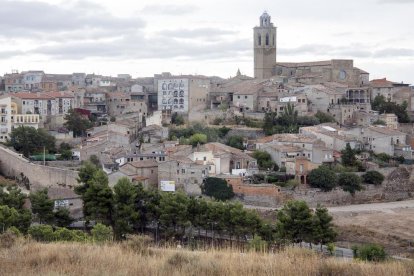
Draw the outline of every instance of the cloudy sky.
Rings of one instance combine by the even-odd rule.
[[[24,70],[42,70],[52,73],[92,72],[114,76],[118,73],[128,73],[134,76],[151,76],[155,73],[169,71],[175,74],[193,74],[216,75],[223,77],[234,76],[238,68],[246,75],[253,75],[252,28],[258,24],[261,13],[267,10],[278,29],[277,61],[311,61],[338,58],[353,58],[355,65],[371,73],[371,78],[386,77],[394,81],[414,82],[414,22],[413,18],[414,0],[289,0],[256,0],[252,1],[220,0],[177,0],[173,1],[159,0],[90,0],[86,1],[58,0],[28,0],[14,1],[0,0],[0,73],[9,72],[13,69]]]

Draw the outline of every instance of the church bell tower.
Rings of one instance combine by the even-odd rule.
[[[273,72],[273,68],[276,63],[276,27],[274,27],[269,14],[265,11],[260,17],[260,25],[254,28],[254,77],[260,79],[265,79],[270,78],[274,75]]]

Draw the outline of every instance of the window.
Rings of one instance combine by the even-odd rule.
[[[181,172],[184,173],[185,173],[185,169],[182,169]]]
[[[206,161],[206,157],[204,157],[203,160]]]
[[[269,46],[269,34],[266,34],[266,46]]]
[[[151,174],[155,173],[154,172],[154,170],[151,170]]]
[[[238,99],[240,99],[240,96],[238,96]]]
[[[249,96],[245,96],[245,99],[249,98],[247,97]]]
[[[261,36],[259,33],[258,38],[258,45],[261,46]]]

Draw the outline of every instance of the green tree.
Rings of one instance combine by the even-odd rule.
[[[354,252],[354,258],[357,258],[365,261],[369,261],[378,262],[385,261],[387,257],[387,255],[384,249],[381,245],[375,244],[366,244],[368,245],[358,246],[353,248]]]
[[[68,227],[74,220],[70,215],[70,211],[66,208],[58,208],[54,213],[54,219],[56,226],[61,227]]]
[[[5,232],[9,227],[16,226],[18,220],[19,214],[19,213],[15,208],[11,208],[8,206],[4,205],[0,205],[0,232]]]
[[[312,216],[312,212],[308,206],[305,201],[290,201],[277,213],[277,223],[278,233],[282,239],[295,243],[299,243],[303,241],[310,241],[313,230]]]
[[[228,145],[228,146],[242,150],[246,149],[245,148],[243,142],[244,142],[243,137],[237,135],[235,136],[230,136],[227,141],[226,145]]]
[[[98,223],[92,228],[91,232],[93,239],[94,242],[101,244],[111,241],[113,237],[113,232],[111,227],[109,226],[105,226],[104,224]]]
[[[77,181],[80,185],[75,187],[75,193],[82,196],[85,193],[89,186],[89,181],[93,178],[94,174],[98,171],[98,169],[92,162],[88,161],[83,164],[83,165],[80,169],[78,175]]]
[[[40,190],[30,194],[30,199],[32,211],[32,213],[36,215],[39,222],[40,224],[44,223],[48,224],[49,223],[53,223],[54,219],[54,215],[53,211],[54,207],[54,201],[50,199],[49,200],[47,188]]]
[[[184,120],[183,116],[179,114],[176,112],[172,114],[171,119],[171,123],[177,125],[177,126],[182,125],[185,123]]]
[[[199,144],[203,144],[207,143],[207,135],[199,133],[195,133],[197,134],[193,134],[189,139],[189,143],[194,147],[195,147]]]
[[[355,195],[355,192],[358,191],[362,190],[363,188],[361,184],[361,177],[353,173],[341,173],[338,178],[338,182],[339,186],[341,186],[343,190],[351,193],[351,195]]]
[[[253,152],[253,157],[257,160],[259,168],[262,169],[274,169],[276,165],[273,161],[270,154],[264,151],[257,150]]]
[[[28,233],[31,237],[37,241],[49,242],[54,240],[54,232],[52,226],[48,225],[33,225],[35,226],[30,226],[29,230],[28,228]]]
[[[47,133],[47,131],[43,129],[36,129],[32,127],[22,126],[13,129],[10,135],[10,145],[13,146],[16,151],[21,152],[24,156],[28,157],[32,154],[38,152],[43,152],[43,147],[49,152],[56,152],[55,143],[55,138]]]
[[[331,115],[330,114],[319,111],[316,112],[315,116],[319,121],[321,124],[324,123],[334,123],[336,122],[335,118]]]
[[[132,233],[134,229],[134,226],[137,222],[139,218],[139,213],[136,209],[135,204],[137,196],[137,188],[133,186],[131,182],[128,178],[124,177],[124,178],[119,179],[117,183],[114,187],[114,228],[115,236],[119,239],[123,238],[125,234]]]
[[[17,186],[13,185],[9,186],[8,185],[5,192],[4,189],[0,184],[0,205],[5,205],[11,208],[15,208],[17,210],[22,210],[25,202],[26,197]]]
[[[406,101],[405,100],[402,104],[398,104],[389,100],[387,101],[384,96],[380,95],[379,95],[374,98],[374,99],[371,104],[372,109],[380,112],[381,113],[391,113],[395,114],[398,118],[398,122],[401,123],[409,123],[410,119],[408,115],[407,110],[408,105]]]
[[[202,185],[202,191],[204,195],[210,196],[217,200],[226,200],[230,199],[234,197],[234,194],[232,186],[227,183],[226,180],[219,178],[213,177],[209,177],[204,180],[204,181]]]
[[[224,126],[218,129],[218,135],[220,138],[224,138],[229,132],[232,129],[225,126]]]
[[[73,132],[74,137],[83,136],[87,135],[86,134],[86,130],[92,127],[93,125],[91,121],[72,109],[70,109],[64,118],[66,122],[64,124],[65,127]]]
[[[309,183],[312,187],[319,188],[324,191],[329,191],[336,187],[337,183],[337,177],[335,173],[326,166],[322,165],[315,169],[310,172],[307,179]]]
[[[96,166],[97,168],[101,167],[101,163],[99,159],[96,155],[91,155],[89,158],[89,162],[90,162]]]
[[[362,176],[364,183],[377,185],[381,185],[385,178],[384,177],[380,172],[376,171],[368,171]]]
[[[159,205],[160,211],[159,221],[161,226],[162,227],[167,230],[174,231],[172,232],[177,233],[178,226],[183,230],[179,233],[182,237],[184,235],[186,226],[188,225],[189,218],[188,217],[188,205],[189,201],[187,196],[181,193],[162,193]]]
[[[334,229],[332,221],[333,219],[331,215],[329,215],[327,208],[321,207],[323,206],[318,205],[312,218],[312,239],[314,243],[318,243],[321,245],[326,244],[334,242],[337,235]]]
[[[345,166],[349,166],[351,167],[356,165],[356,161],[355,152],[351,147],[349,143],[347,143],[345,149],[341,151],[342,155],[341,157],[342,163]]]
[[[88,181],[88,186],[85,192],[82,196],[83,202],[83,208],[84,216],[89,220],[94,220],[101,223],[108,225],[113,225],[113,193],[111,189],[108,184],[108,178],[106,174],[101,170],[99,170],[94,173],[93,178]]]

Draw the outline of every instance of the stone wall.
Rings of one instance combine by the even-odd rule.
[[[78,185],[76,179],[78,175],[78,171],[40,165],[32,163],[28,160],[17,153],[3,146],[0,146],[0,172],[5,176],[15,178],[20,180],[25,179],[30,183],[30,186],[38,186],[45,187],[60,186],[73,187]]]
[[[327,206],[331,206],[355,204],[360,204],[378,202],[396,201],[408,199],[414,197],[414,173],[413,166],[402,165],[397,168],[384,168],[379,170],[386,178],[381,186],[368,185],[363,185],[365,190],[357,192],[353,197],[349,192],[345,192],[341,189],[337,188],[330,192],[322,192],[318,189],[308,188],[300,188],[295,190],[281,189],[286,199],[304,200],[312,207],[316,207],[318,203]]]
[[[241,177],[227,176],[229,177],[223,177],[232,187],[234,192],[238,198],[242,200],[244,204],[250,205],[267,206],[277,206],[283,202],[283,196],[280,192],[280,188],[272,184],[247,184],[243,183]]]

